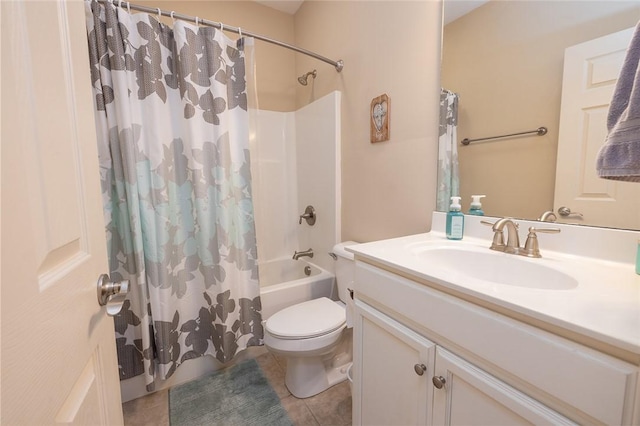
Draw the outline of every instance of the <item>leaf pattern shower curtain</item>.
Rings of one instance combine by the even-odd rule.
[[[148,391],[154,390],[157,379],[168,379],[183,361],[210,354],[223,363],[248,346],[262,344],[263,335],[257,268],[257,257],[249,157],[249,124],[245,73],[248,57],[244,49],[252,43],[251,39],[231,40],[218,30],[177,21],[171,28],[145,13],[132,14],[114,5],[85,0],[92,81],[95,97],[101,179],[111,275],[112,280],[129,279],[131,290],[115,323],[120,375],[124,379],[144,374]]]
[[[459,174],[458,165],[457,142],[458,100],[458,95],[446,89],[441,89],[440,100],[439,145],[438,173],[437,182],[438,187],[436,211],[448,211],[449,209],[451,196],[459,196]]]

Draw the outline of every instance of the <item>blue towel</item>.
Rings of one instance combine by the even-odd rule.
[[[597,171],[600,178],[634,182],[640,182],[640,21],[635,30],[625,58],[609,109],[607,120],[608,133],[605,143],[599,151],[597,159]]]

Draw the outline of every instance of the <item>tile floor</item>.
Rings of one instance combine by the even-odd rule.
[[[293,423],[297,426],[351,425],[352,404],[349,383],[346,381],[327,390],[311,398],[299,399],[290,394],[284,383],[284,359],[275,356],[260,349],[254,355],[264,374],[279,397],[283,406],[287,411]],[[126,426],[169,426],[168,390],[163,390],[152,394],[123,404],[124,422]]]

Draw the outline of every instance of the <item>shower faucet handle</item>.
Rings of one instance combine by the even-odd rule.
[[[307,224],[311,226],[315,225],[316,219],[316,215],[315,210],[312,205],[308,205],[305,209],[304,213],[303,214],[299,216],[299,224],[302,224],[302,220],[305,219]]]

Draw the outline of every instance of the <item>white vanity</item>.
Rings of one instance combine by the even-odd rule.
[[[356,260],[354,350],[353,420],[355,425],[472,424],[490,425],[539,424],[640,424],[640,276],[635,274],[634,262],[639,232],[522,221],[518,222],[523,243],[529,226],[562,228],[560,234],[538,236],[542,258],[535,259],[488,250],[493,236],[492,228],[481,225],[479,221],[496,219],[466,216],[464,240],[451,242],[444,237],[445,213],[433,213],[433,232],[354,246]]]

